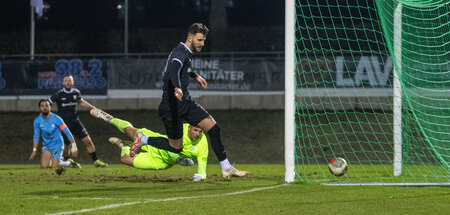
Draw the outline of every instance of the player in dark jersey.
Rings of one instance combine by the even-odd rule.
[[[73,76],[69,75],[64,77],[63,82],[63,89],[59,90],[49,98],[50,103],[56,102],[58,107],[58,114],[64,121],[67,125],[72,134],[81,140],[86,146],[87,151],[94,162],[94,166],[99,167],[105,167],[109,165],[107,164],[97,158],[96,150],[91,138],[86,129],[80,120],[77,114],[77,105],[79,104],[84,107],[91,109],[97,108],[83,99],[79,90],[75,88],[73,88],[74,82]],[[68,154],[65,149],[64,154],[66,159],[68,158]],[[65,144],[69,144],[67,138],[65,138]]]
[[[222,143],[220,133],[220,127],[205,109],[194,101],[189,94],[188,85],[191,77],[201,84],[202,89],[206,89],[207,83],[203,78],[191,70],[192,56],[195,52],[200,52],[204,45],[209,28],[199,23],[194,23],[188,29],[187,39],[185,43],[180,42],[172,51],[169,56],[163,74],[163,91],[162,100],[159,106],[159,114],[164,124],[168,140],[163,138],[148,137],[138,132],[130,150],[132,156],[138,148],[145,144],[149,144],[155,147],[177,153],[181,152],[183,145],[183,124],[182,120],[186,120],[189,124],[197,126],[201,128],[209,134],[212,147],[222,167],[222,175],[224,178],[237,177],[244,177],[248,175],[248,171],[239,171],[230,164],[226,156],[226,152]]]

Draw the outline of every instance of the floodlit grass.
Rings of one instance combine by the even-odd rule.
[[[310,183],[320,183],[324,182],[331,183],[450,183],[450,173],[448,168],[444,166],[422,165],[403,165],[402,174],[399,176],[393,176],[393,165],[349,165],[346,174],[340,177],[337,177],[329,173],[328,165],[298,165],[296,168],[297,175],[301,177],[303,181]]]
[[[191,176],[196,172],[196,167],[184,167],[176,166],[171,169],[162,171],[144,171],[120,165],[112,165],[107,168],[95,168],[90,165],[84,165],[82,170],[68,168],[64,175],[58,176],[51,170],[41,169],[36,165],[0,165],[0,199],[0,214],[46,214],[70,212],[85,212],[89,214],[229,214],[420,214],[448,214],[448,205],[450,197],[450,190],[445,187],[388,187],[384,186],[370,187],[343,187],[325,186],[315,183],[296,183],[283,186],[284,167],[280,165],[237,165],[237,168],[251,171],[249,178],[228,180],[220,178],[218,165],[208,165],[208,180],[201,182],[191,182]]]

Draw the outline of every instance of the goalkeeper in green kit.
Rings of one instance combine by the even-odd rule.
[[[140,169],[159,170],[167,169],[176,164],[184,166],[192,166],[195,162],[190,158],[197,157],[198,165],[198,172],[193,177],[193,181],[200,181],[206,179],[206,171],[208,152],[208,144],[207,139],[201,128],[187,124],[183,124],[183,148],[182,152],[178,154],[156,148],[150,145],[146,145],[141,148],[142,152],[134,156],[130,156],[130,149],[131,141],[124,141],[116,137],[109,138],[109,142],[113,143],[121,148],[121,162],[126,165]],[[116,118],[105,112],[99,109],[92,109],[90,112],[92,116],[99,118],[113,125],[132,139],[135,137],[136,132],[142,132],[147,136],[158,138],[163,138],[167,139],[167,136],[157,133],[145,128],[140,129],[133,127],[130,122]]]

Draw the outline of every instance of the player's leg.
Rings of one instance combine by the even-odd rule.
[[[63,161],[62,158],[63,158],[62,156],[64,148],[63,146],[60,147],[51,149],[52,150],[49,150],[50,154],[51,152],[52,168],[55,169],[56,174],[60,175],[65,172],[65,168],[70,166],[72,162],[68,161]]]
[[[109,165],[102,161],[97,158],[96,149],[94,144],[91,138],[83,124],[78,120],[75,121],[71,123],[70,122],[69,128],[73,135],[80,139],[85,145],[87,151],[89,155],[93,161],[95,167],[106,167]]]
[[[85,144],[87,151],[94,163],[94,166],[97,167],[107,167],[108,165],[108,164],[104,162],[97,158],[97,156],[95,146],[90,136],[91,135],[84,136],[86,137],[81,138],[82,142]]]
[[[90,114],[95,117],[103,120],[108,123],[112,123],[111,121],[114,117],[111,115],[100,109],[96,108],[90,110]]]
[[[128,127],[124,129],[126,135],[132,139],[136,136],[136,134],[139,129],[132,127]]]
[[[70,159],[69,150],[70,141],[68,139],[65,134],[61,135],[63,136],[64,144],[65,145],[63,153],[63,160],[67,160]]]
[[[108,139],[110,143],[117,146],[121,149],[121,153],[120,160],[123,164],[133,167],[134,167],[133,165],[135,157],[131,157],[130,154],[130,147],[127,145],[132,143],[128,141],[128,144],[127,142],[120,139],[120,138],[115,137],[111,137]]]
[[[65,166],[63,166],[61,162],[62,160],[60,160],[52,159],[52,168],[55,169],[56,174],[59,175],[63,174],[66,170]],[[67,162],[67,161],[63,161],[64,162],[68,163]]]
[[[128,136],[133,135],[129,138],[133,138],[134,136],[133,130],[135,130],[131,128],[134,128],[130,122],[117,118],[114,117],[108,113],[100,109],[96,108],[95,109],[91,109],[90,114],[95,117],[101,119],[110,124],[114,125],[117,129],[123,133],[126,133]]]
[[[171,138],[170,137],[170,131],[169,129],[168,131],[166,126],[166,131],[169,137],[169,138],[161,137],[160,136],[154,137],[144,135],[142,132],[136,132],[136,134],[134,138],[134,141],[131,147],[131,155],[132,155],[136,154],[136,150],[143,146],[143,145],[147,145],[147,144],[159,149],[165,150],[170,152],[177,153],[177,154],[181,152],[183,148],[183,141],[182,137],[177,139]],[[182,136],[182,129],[181,130],[181,136]],[[182,123],[180,126],[182,127]]]
[[[162,151],[154,147],[147,145],[142,147],[143,152],[139,153],[134,156],[130,156],[130,147],[126,146],[127,142],[115,137],[109,138],[109,142],[121,148],[121,162],[126,165],[137,168],[142,169],[147,169],[158,170],[170,168],[172,166],[176,163],[180,165],[187,166],[191,166],[195,163],[191,159],[187,158],[183,158],[176,154],[169,152]],[[164,136],[144,128],[138,131],[147,135],[152,136]],[[165,156],[165,159],[161,158]]]
[[[95,145],[93,143],[92,138],[91,140],[90,135],[88,135],[86,136],[82,138],[81,137],[81,141],[85,144],[87,152],[92,156],[91,154],[94,153],[96,153]],[[94,160],[92,161],[98,160],[95,158],[91,158]]]
[[[182,139],[183,135],[183,126],[180,118],[165,104],[161,103],[159,107],[159,115],[161,116],[168,138],[158,136],[152,137],[147,136],[140,132],[137,132],[134,138],[134,142],[131,147],[131,155],[135,154],[137,149],[146,144],[150,145],[157,148],[169,151],[175,153],[179,153],[182,151],[183,145]]]
[[[227,158],[226,151],[221,139],[221,128],[207,111],[197,103],[193,102],[189,111],[185,119],[191,124],[196,125],[201,128],[208,133],[209,137],[210,143],[219,161],[222,168],[222,176],[225,178],[229,178],[232,176],[240,177],[244,177],[248,175],[248,171],[240,171],[233,167],[230,163]]]
[[[41,155],[41,162],[40,167],[43,168],[50,168],[51,166],[51,153],[43,147]]]
[[[182,149],[183,145],[182,138],[175,139],[169,138],[168,137],[168,141],[171,147],[178,150],[181,149]]]
[[[113,125],[120,131],[128,136],[132,139],[133,139],[136,134],[136,132],[138,129],[133,127],[133,126],[130,122],[117,118],[114,117],[108,113],[100,109],[91,109],[90,114],[95,117],[104,120],[104,121]]]
[[[132,157],[128,154],[123,155],[120,159],[120,161],[124,164],[128,166],[134,167],[134,163],[135,157],[136,157],[138,156]],[[129,147],[125,147],[128,148],[128,153],[129,151]]]
[[[177,153],[181,152],[183,145],[182,136],[183,138],[183,126],[180,117],[179,117],[175,107],[170,107],[170,104],[161,103],[159,106],[159,114],[163,122],[168,140],[168,142],[161,142],[161,144],[154,144],[149,141],[149,144],[157,148],[165,150],[172,152]]]

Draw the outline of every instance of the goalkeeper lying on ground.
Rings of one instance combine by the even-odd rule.
[[[141,148],[142,152],[134,156],[130,156],[130,149],[131,141],[124,141],[114,137],[109,138],[110,142],[118,146],[122,149],[121,154],[121,162],[126,165],[141,169],[161,170],[169,168],[176,164],[187,166],[193,165],[195,163],[189,158],[197,157],[198,165],[198,173],[194,174],[193,179],[195,181],[200,181],[206,179],[206,170],[208,153],[208,144],[207,139],[201,128],[184,123],[183,128],[183,151],[179,154],[174,153],[159,149],[149,145],[146,145]],[[95,117],[103,120],[115,126],[133,140],[136,132],[142,132],[147,136],[165,138],[168,136],[157,133],[145,128],[140,129],[133,127],[130,122],[116,118],[105,112],[99,109],[91,109],[90,114]]]

